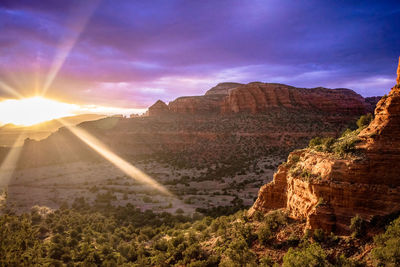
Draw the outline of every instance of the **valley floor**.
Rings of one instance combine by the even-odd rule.
[[[265,157],[260,159],[246,170],[231,176],[223,176],[220,165],[205,169],[179,169],[165,163],[161,163],[153,160],[140,161],[132,164],[168,189],[174,196],[164,195],[148,185],[142,184],[129,177],[108,162],[79,162],[16,170],[12,173],[3,171],[2,175],[11,175],[7,191],[7,208],[14,210],[18,213],[30,211],[33,206],[46,207],[50,209],[56,209],[65,204],[71,205],[75,198],[84,198],[89,204],[109,204],[115,206],[124,206],[129,203],[143,210],[152,210],[156,212],[162,212],[191,214],[197,210],[236,205],[247,206],[252,205],[260,187],[272,179],[273,173],[280,160],[276,157]]]

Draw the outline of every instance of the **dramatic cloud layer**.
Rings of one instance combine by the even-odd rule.
[[[394,83],[397,59],[400,54],[400,1],[291,1],[285,0],[215,1],[176,1],[172,0],[132,1],[110,1],[1,0],[0,8],[0,80],[14,88],[23,96],[46,91],[47,95],[80,104],[92,104],[143,108],[158,99],[171,100],[178,96],[201,94],[219,82],[229,81],[240,82],[262,81],[267,82],[279,82],[302,87],[348,87],[365,96],[384,95]],[[4,98],[13,96],[3,89],[0,94]]]

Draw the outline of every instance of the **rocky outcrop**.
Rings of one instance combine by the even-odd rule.
[[[205,93],[205,95],[228,95],[230,90],[232,89],[240,86],[244,84],[229,82],[225,82],[227,83],[220,83],[216,86],[212,88]]]
[[[148,110],[148,116],[160,116],[167,115],[169,112],[169,108],[163,101],[159,100],[151,106]]]
[[[400,56],[399,58],[399,62],[397,70],[397,75],[396,84],[399,85],[400,83]]]
[[[211,94],[210,95],[185,97],[180,97],[173,101],[169,103],[169,109],[172,113],[177,114],[203,115],[210,114],[215,114],[220,112],[220,104],[224,96],[225,95]]]
[[[365,221],[370,221],[377,217],[390,215],[400,210],[400,88],[395,86],[387,97],[383,97],[379,102],[375,110],[375,117],[371,124],[359,133],[358,138],[362,141],[358,146],[361,156],[340,158],[332,153],[317,152],[310,149],[305,149],[293,152],[288,156],[288,162],[279,167],[272,183],[262,187],[259,193],[258,198],[251,209],[251,213],[257,210],[265,212],[277,208],[285,208],[293,219],[306,219],[308,228],[315,229],[321,228],[329,232],[348,233],[351,218],[359,214]]]
[[[257,113],[264,112],[268,110],[278,109],[295,110],[310,110],[318,112],[341,114],[365,114],[368,105],[363,98],[363,97],[348,89],[335,89],[317,88],[309,89],[297,88],[281,84],[265,83],[255,82],[234,89],[230,91],[228,97],[225,98],[222,107],[222,113],[231,113],[244,112]]]
[[[301,111],[351,116],[364,114],[373,111],[376,103],[372,98],[368,101],[350,89],[329,89],[320,87],[310,89],[298,88],[282,84],[254,82],[249,84],[229,83],[221,83],[207,91],[204,96],[192,96],[180,97],[166,105],[162,105],[162,111],[169,110],[171,114],[206,115],[229,115],[237,113],[249,113],[256,114],[280,111],[298,112]],[[150,108],[154,109],[154,106],[160,107],[159,101]],[[158,114],[158,112],[150,112],[149,108],[149,115]]]

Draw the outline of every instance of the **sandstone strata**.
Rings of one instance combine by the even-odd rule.
[[[259,193],[258,198],[251,209],[251,213],[257,210],[264,212],[278,208],[285,208],[291,217],[307,221],[307,226],[312,229],[320,228],[329,232],[348,233],[351,218],[357,215],[368,221],[400,211],[400,88],[395,86],[387,97],[382,97],[375,110],[375,118],[367,128],[360,132],[359,137],[361,142],[358,146],[362,156],[356,157],[339,158],[331,153],[318,152],[308,149],[299,150],[291,153],[286,164],[281,165],[274,177],[273,182],[262,187]]]
[[[232,89],[240,86],[244,84],[229,82],[225,82],[227,83],[220,83],[206,92],[205,95],[228,95],[230,90]]]
[[[335,89],[317,88],[309,89],[297,88],[281,84],[266,83],[254,82],[231,90],[222,105],[221,113],[232,113],[243,112],[258,113],[276,109],[297,110],[311,110],[316,112],[348,114],[362,114],[366,112],[368,105],[362,97],[351,90],[347,89]]]
[[[170,113],[179,114],[202,115],[220,113],[220,104],[224,95],[213,94],[209,94],[211,95],[184,97],[180,97],[173,101],[169,103],[169,110],[172,112]]]
[[[245,113],[258,114],[262,113],[286,111],[295,112],[303,111],[339,115],[360,115],[373,111],[375,105],[377,100],[372,98],[368,101],[353,91],[348,89],[329,89],[320,87],[310,89],[298,88],[282,84],[254,82],[249,84],[229,83],[221,83],[207,91],[205,95],[201,96],[192,96],[180,97],[166,105],[162,105],[158,102],[149,108],[149,116],[158,116],[160,108],[163,112],[168,111],[172,114],[203,115],[229,115],[237,113]]]

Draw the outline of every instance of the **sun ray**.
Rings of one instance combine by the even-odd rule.
[[[0,187],[6,188],[9,184],[12,176],[17,165],[18,161],[22,148],[22,146],[17,145],[20,144],[23,140],[23,134],[21,133],[16,139],[13,146],[10,149],[7,155],[3,161],[0,166]]]
[[[76,126],[69,126],[64,122],[60,119],[59,120],[66,128],[77,137],[100,155],[118,168],[126,174],[132,178],[144,184],[150,185],[153,188],[164,194],[173,197],[175,196],[167,189],[152,178],[117,155],[109,150],[106,146],[93,136],[88,133],[84,130]]]
[[[75,21],[69,27],[71,32],[68,36],[64,38],[59,47],[53,61],[49,72],[45,80],[42,90],[41,95],[44,96],[53,83],[71,51],[74,47],[80,36],[84,30],[90,18],[97,7],[99,3],[99,0],[93,0],[95,1],[90,1],[85,5],[75,12],[78,15]]]
[[[6,92],[13,95],[14,96],[20,99],[24,98],[24,96],[22,95],[16,90],[7,84],[3,81],[0,81],[0,88]]]

